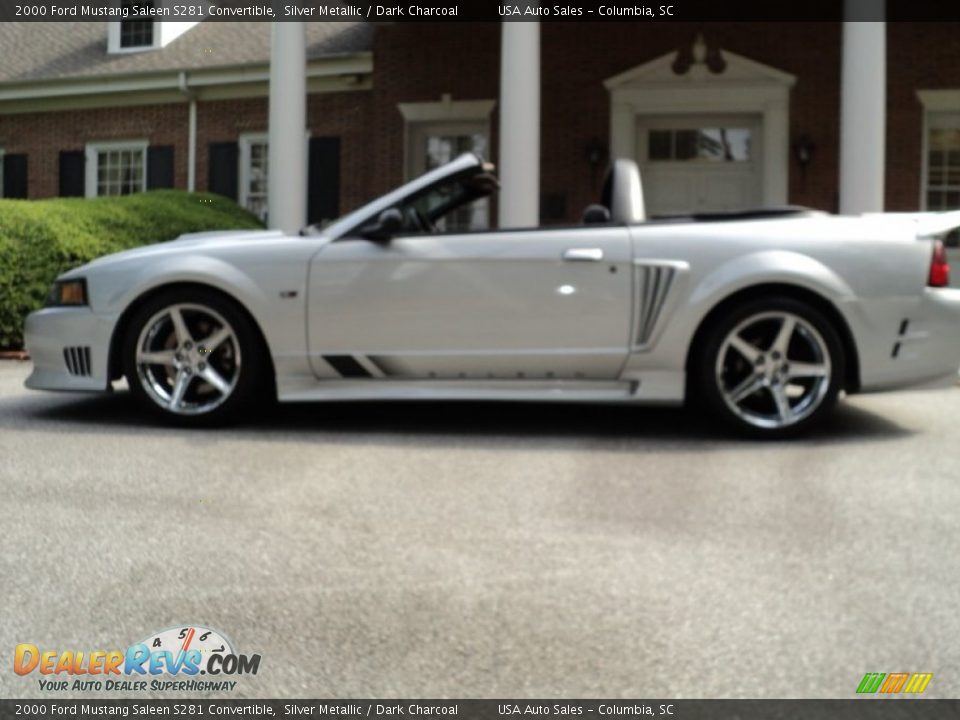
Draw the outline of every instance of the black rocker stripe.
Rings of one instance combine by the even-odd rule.
[[[361,377],[368,378],[372,376],[367,370],[350,355],[323,355],[323,359],[335,369],[342,377],[349,378],[354,378]]]
[[[380,372],[383,377],[387,377],[391,374],[386,368],[381,357],[375,356],[366,356],[367,362],[371,364],[374,368]]]

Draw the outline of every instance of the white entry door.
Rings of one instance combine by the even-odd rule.
[[[758,115],[685,115],[681,116],[639,116],[637,127],[637,160],[641,170],[647,212],[650,216],[747,209],[760,207],[762,203],[762,118]]]

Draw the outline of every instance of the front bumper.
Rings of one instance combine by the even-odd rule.
[[[108,360],[111,337],[115,321],[93,313],[89,307],[51,307],[34,312],[27,317],[25,327],[25,346],[35,367],[24,383],[28,388],[50,390],[103,391],[109,389]]]

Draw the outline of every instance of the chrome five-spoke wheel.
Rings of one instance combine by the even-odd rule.
[[[261,408],[272,399],[273,377],[268,354],[256,324],[239,303],[210,288],[176,286],[159,292],[141,303],[126,325],[122,355],[123,367],[131,392],[139,402],[165,420],[192,427],[217,425],[239,419],[257,404]]]
[[[837,328],[838,320],[831,321],[819,308],[795,298],[775,296],[749,300],[723,309],[723,314],[711,322],[698,349],[696,375],[700,396],[715,414],[736,429],[754,436],[781,437],[795,434],[819,422],[835,403],[846,376],[844,345]]]
[[[235,331],[223,316],[211,308],[191,303],[179,303],[164,308],[152,316],[144,325],[136,344],[136,365],[137,377],[143,389],[156,404],[175,414],[193,415],[211,411],[227,400],[235,389],[240,372],[241,354]]]
[[[826,342],[812,323],[794,313],[782,311],[769,311],[753,315],[738,323],[725,337],[716,358],[716,381],[725,403],[733,413],[751,425],[763,428],[777,428],[792,425],[811,415],[825,398],[831,383],[831,358]]]

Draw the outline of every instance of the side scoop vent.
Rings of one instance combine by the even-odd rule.
[[[635,345],[643,346],[649,343],[655,329],[676,274],[676,268],[668,265],[654,265],[638,265],[635,269],[635,286],[638,290],[636,313],[637,323],[636,328]]]

